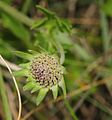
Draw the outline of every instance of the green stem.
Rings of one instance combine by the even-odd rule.
[[[12,120],[12,116],[10,110],[7,97],[4,83],[3,78],[0,70],[0,93],[3,105],[3,107],[5,115],[4,115],[6,120]]]
[[[31,27],[31,25],[32,25],[34,21],[23,14],[18,11],[12,7],[8,5],[1,1],[0,2],[0,9],[4,11],[5,12],[18,20],[26,25]]]

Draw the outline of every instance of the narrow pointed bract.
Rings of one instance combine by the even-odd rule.
[[[39,90],[40,88],[41,90],[41,86],[38,85],[40,84],[36,84],[36,85],[31,91],[31,93],[33,93]]]
[[[15,54],[20,57],[24,59],[31,60],[33,57],[31,54],[23,52],[18,51],[14,51]]]
[[[30,90],[35,87],[35,83],[33,82],[29,82],[22,88],[25,90]]]
[[[65,99],[66,95],[66,88],[64,80],[64,78],[62,78],[62,79],[59,83],[59,85],[62,89],[64,96]]]
[[[53,94],[53,98],[56,99],[58,94],[58,85],[54,85],[56,86],[52,86],[51,89]]]
[[[28,74],[29,74],[27,69],[20,69],[22,70],[15,71],[14,70],[13,75],[18,76],[28,76]]]
[[[36,104],[39,105],[40,103],[44,98],[48,91],[48,88],[42,88],[44,89],[40,89],[39,93],[36,99]]]
[[[25,63],[23,64],[19,64],[20,67],[26,69],[30,68],[29,67],[29,63]]]

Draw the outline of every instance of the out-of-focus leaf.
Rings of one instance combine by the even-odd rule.
[[[3,13],[2,16],[2,20],[4,27],[8,29],[17,37],[22,41],[24,42],[24,45],[25,43],[28,47],[30,43],[29,44],[30,36],[30,35],[28,31],[20,22],[15,19],[14,19],[10,16]]]
[[[102,8],[107,15],[112,16],[112,0],[107,0],[107,1],[102,7]]]
[[[47,21],[46,17],[45,19],[41,19],[36,21],[32,26],[31,29],[32,29],[43,26]]]
[[[0,54],[4,56],[6,58],[12,58],[11,53],[11,51],[14,51],[14,49],[11,45],[10,47],[10,43],[9,45],[5,40],[0,39]]]
[[[74,50],[76,51],[76,55],[80,57],[80,58],[85,60],[89,60],[93,59],[92,55],[91,55],[83,48],[79,45],[78,44],[74,44]]]
[[[73,46],[72,45],[72,41],[71,43],[70,37],[67,33],[58,31],[55,31],[54,34],[55,39],[59,41],[61,43],[65,45]]]
[[[36,8],[43,12],[45,14],[46,14],[47,17],[50,17],[56,15],[54,13],[38,5],[37,4]]]
[[[19,51],[14,51],[15,54],[20,57],[24,59],[31,60],[33,57],[31,54]]]

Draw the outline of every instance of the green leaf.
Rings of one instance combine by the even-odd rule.
[[[4,119],[7,120],[13,120],[12,117],[12,116],[9,103],[7,96],[6,89],[5,82],[3,78],[1,68],[0,70],[0,101],[2,105],[2,108],[4,112]]]
[[[90,53],[89,54],[87,50],[78,44],[77,43],[75,44],[74,45],[73,49],[75,50],[77,54],[75,55],[77,55],[81,58],[85,60],[92,60],[93,58],[93,57]]]
[[[30,35],[27,29],[18,21],[12,17],[8,15],[4,14],[2,14],[2,19],[4,27],[6,27],[8,29],[17,37],[27,46],[29,47],[31,43],[30,42]]]
[[[27,79],[27,82],[30,81],[32,82],[33,80],[35,83],[35,79],[33,79],[33,78],[30,74]]]
[[[27,69],[29,68],[30,63],[26,63],[22,64],[19,64],[20,67]]]
[[[72,46],[73,43],[72,42],[70,37],[68,33],[64,32],[56,31],[53,33],[55,39],[59,41],[60,43]]]
[[[112,0],[107,0],[107,1],[102,7],[104,11],[107,15],[112,16]]]
[[[28,50],[31,54],[36,55],[40,54],[39,53],[39,52],[32,50]]]
[[[47,17],[50,17],[56,15],[54,13],[38,5],[36,5],[36,8],[43,12],[45,14],[46,14]]]
[[[0,54],[2,55],[7,59],[11,59],[12,57],[11,51],[14,51],[14,48],[5,40],[7,39],[1,39],[0,37]],[[0,33],[1,34],[3,32]],[[2,35],[0,35],[0,36],[1,36]]]
[[[31,54],[19,51],[14,51],[15,54],[20,57],[24,59],[31,60],[33,56]]]
[[[43,88],[41,89],[40,89],[39,93],[36,99],[36,104],[39,105],[44,98],[48,91],[48,88]]]
[[[64,78],[61,78],[63,79],[59,82],[59,86],[63,89],[62,90],[65,98],[66,96],[66,88],[64,80]]]
[[[41,87],[40,85],[36,83],[35,87],[32,89],[31,93],[33,93],[39,90]]]
[[[56,86],[52,86],[51,90],[52,90],[54,100],[55,98],[56,100],[58,93],[58,85],[54,85]]]
[[[35,84],[37,83],[33,82],[30,82],[26,83],[26,85],[22,88],[25,90],[30,90],[35,87]]]
[[[43,26],[47,21],[49,19],[44,18],[46,19],[41,19],[36,21],[32,26],[31,29],[32,29]]]
[[[22,70],[14,71],[13,74],[15,76],[28,76],[28,70],[26,69],[20,69]]]

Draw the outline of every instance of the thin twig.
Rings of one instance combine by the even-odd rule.
[[[0,56],[1,60],[3,61],[10,73],[12,77],[17,91],[19,104],[19,111],[17,120],[20,120],[22,108],[21,99],[20,92],[15,78],[13,75],[13,74],[10,68],[7,63],[1,55]]]

